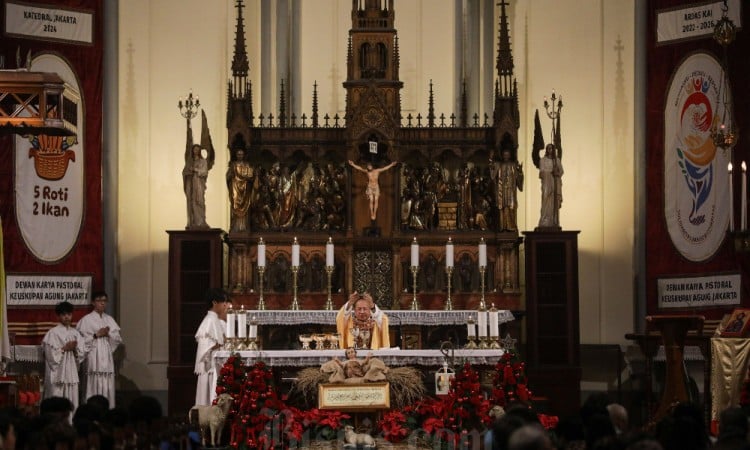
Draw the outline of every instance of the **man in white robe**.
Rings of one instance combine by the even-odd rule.
[[[122,342],[120,328],[113,318],[104,312],[109,298],[105,292],[96,292],[92,296],[93,311],[82,318],[76,326],[85,339],[86,353],[83,372],[86,380],[85,400],[94,395],[102,395],[108,399],[110,408],[115,408],[115,368],[113,353]]]
[[[213,352],[221,348],[224,343],[226,328],[226,317],[227,311],[231,305],[227,296],[223,290],[213,288],[206,291],[205,298],[208,310],[196,333],[195,337],[197,344],[196,360],[194,373],[198,376],[196,392],[195,405],[211,405],[216,395],[215,389],[216,383],[216,370],[213,363]]]
[[[71,325],[74,306],[68,302],[62,302],[55,306],[55,311],[59,319],[60,323],[48,331],[42,341],[45,359],[44,397],[64,397],[72,402],[74,409],[78,408],[79,400],[79,384],[78,367],[85,355],[84,337]]]

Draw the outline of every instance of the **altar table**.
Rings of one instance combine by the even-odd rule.
[[[412,325],[429,326],[452,325],[465,325],[469,318],[477,319],[477,310],[382,310],[389,319],[390,325]],[[255,318],[259,325],[303,325],[307,324],[336,325],[335,321],[338,310],[246,310],[249,319]],[[511,310],[498,310],[498,323],[501,324],[515,320]]]
[[[341,361],[345,359],[344,350],[273,350],[245,351],[235,352],[223,350],[214,352],[213,359],[217,374],[231,354],[238,354],[245,365],[251,365],[258,361],[262,361],[272,367],[319,367],[337,356]],[[367,350],[358,350],[358,358],[364,358],[368,352],[372,352],[373,357],[380,358],[388,367],[402,366],[441,367],[446,358],[439,349],[417,350],[410,350],[394,348],[389,349]],[[505,351],[501,349],[455,349],[452,354],[454,358],[454,364],[459,365],[467,362],[473,365],[481,365],[490,366],[498,363]],[[210,392],[216,393],[215,384]],[[217,381],[218,376],[213,379]],[[449,350],[448,355],[452,355]]]
[[[251,365],[258,361],[262,361],[272,367],[303,367],[320,366],[336,357],[345,360],[344,349],[337,350],[274,350],[244,351],[236,352],[221,350],[214,352],[213,358],[217,371],[222,367],[230,355],[236,353],[246,365]],[[379,358],[388,366],[407,366],[440,367],[446,359],[439,349],[413,350],[390,348],[375,350],[358,350],[358,357],[364,358],[368,352],[372,352],[373,357]],[[457,349],[453,351],[454,363],[468,362],[473,365],[495,365],[506,351],[502,349]]]

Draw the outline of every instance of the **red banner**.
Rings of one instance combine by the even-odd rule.
[[[80,204],[71,205],[70,186],[58,186],[63,180],[34,179],[26,172],[19,173],[14,163],[19,156],[34,149],[35,143],[26,138],[23,149],[16,148],[17,136],[0,136],[0,213],[3,225],[6,273],[91,274],[93,290],[103,288],[102,170],[103,4],[102,0],[59,0],[11,2],[4,2],[0,12],[1,39],[0,52],[5,61],[5,69],[16,69],[17,54],[21,56],[23,66],[30,51],[33,60],[45,55],[64,61],[78,82],[83,123],[79,125],[76,147],[68,149],[62,141],[60,151],[75,151],[75,161],[69,161],[66,176],[70,177],[71,170],[81,171],[82,179],[81,186],[72,185],[80,191]],[[50,306],[9,307],[8,316],[10,329],[17,331],[16,344],[38,343],[47,329],[36,329],[35,322],[55,322],[56,318]],[[46,218],[69,219],[62,222],[51,222],[30,232],[28,219],[19,220],[20,208],[34,208],[34,187],[38,188],[38,213],[46,212]],[[19,206],[15,189],[28,183],[31,200]],[[75,312],[77,317],[83,313],[82,309]],[[31,209],[28,217],[36,217]],[[55,230],[55,223],[64,228]],[[49,242],[40,241],[46,235]],[[81,216],[70,219],[75,213]]]
[[[658,304],[658,280],[666,278],[688,278],[701,275],[725,274],[739,271],[741,275],[741,303],[748,306],[748,266],[750,253],[736,253],[732,238],[725,233],[729,220],[715,217],[714,225],[721,228],[718,244],[703,253],[683,255],[673,242],[668,227],[682,219],[667,215],[679,212],[665,194],[669,188],[665,174],[666,152],[676,152],[675,148],[666,148],[665,142],[670,142],[665,130],[667,126],[665,112],[669,110],[668,99],[675,77],[689,78],[678,73],[691,56],[700,53],[708,55],[706,61],[722,61],[723,48],[713,40],[711,34],[705,34],[672,40],[664,39],[662,43],[657,42],[660,13],[667,12],[674,21],[680,18],[687,26],[694,22],[700,26],[712,12],[708,6],[699,8],[695,5],[706,3],[679,0],[649,0],[648,5],[647,52],[646,144],[645,148],[646,156],[646,276],[647,314],[663,313]],[[735,121],[741,129],[749,124],[748,98],[750,98],[750,85],[744,81],[750,73],[750,60],[747,56],[750,45],[750,35],[743,31],[737,33],[735,42],[728,46],[729,76],[734,104]],[[715,167],[715,174],[720,174],[718,190],[726,190],[726,161],[731,156],[737,167],[742,160],[749,160],[746,137],[740,136],[740,145],[734,149],[734,154],[722,159],[723,167]],[[715,306],[692,311],[704,314],[710,319],[718,319],[733,307]],[[739,177],[735,190],[735,223],[739,224]],[[707,213],[704,222],[697,222],[703,211],[693,215],[696,227],[706,227],[710,218]],[[748,7],[741,10],[741,24],[748,23]],[[681,8],[685,8],[689,15],[674,16]],[[673,185],[686,182],[676,175]],[[722,212],[715,208],[716,214],[727,214],[726,207]],[[718,201],[728,202],[726,198],[713,197]]]

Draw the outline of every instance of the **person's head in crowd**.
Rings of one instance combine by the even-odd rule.
[[[660,443],[652,438],[647,438],[634,442],[626,447],[625,446],[625,450],[664,450]]]
[[[43,428],[43,435],[48,449],[61,450],[74,450],[76,435],[75,429],[66,421],[62,420],[58,420],[50,423]]]
[[[574,442],[583,443],[585,442],[584,428],[581,418],[577,415],[565,416],[561,417],[555,429],[555,433],[559,440],[564,446]]]
[[[629,422],[628,413],[624,406],[620,404],[616,403],[611,403],[606,406],[611,422],[614,427],[617,434],[627,431],[629,427]]]
[[[703,411],[696,405],[685,403],[678,404],[671,414],[667,416],[658,423],[656,429],[656,438],[665,450],[701,450],[706,449],[709,443],[708,434],[703,419]]]
[[[98,416],[97,420],[101,420],[109,409],[109,399],[102,395],[98,394],[90,396],[86,401],[86,404],[91,406],[95,408]]]
[[[716,444],[713,448],[720,449],[735,449],[750,448],[748,445],[748,418],[744,410],[739,407],[731,407],[722,411],[719,416],[719,431]]]
[[[39,410],[41,416],[48,415],[56,416],[69,422],[71,414],[73,413],[74,407],[73,403],[67,398],[54,396],[46,398],[41,401]]]
[[[58,303],[55,307],[55,312],[61,324],[67,327],[71,327],[73,312],[74,308],[72,304],[66,301]]]
[[[553,450],[554,448],[547,433],[541,425],[537,424],[526,424],[516,430],[512,433],[508,442],[508,450]]]
[[[522,427],[526,424],[522,418],[516,415],[508,415],[506,414],[493,421],[492,428],[492,446],[491,450],[507,450],[510,437],[514,432]]]
[[[605,408],[603,413],[599,412],[591,414],[584,422],[584,434],[587,449],[593,449],[596,443],[604,439],[615,437],[616,435],[615,429]]]
[[[162,408],[158,400],[154,397],[142,395],[133,399],[129,407],[128,411],[130,422],[134,424],[140,422],[142,422],[148,425],[163,417]]]
[[[10,410],[4,409],[0,411],[0,448],[4,450],[14,450],[16,446],[16,434],[13,415]]]
[[[539,418],[536,411],[528,404],[520,401],[512,401],[507,404],[505,408],[505,415],[511,415],[516,416],[522,419],[525,424],[540,424]]]
[[[581,418],[585,424],[589,417],[595,414],[608,414],[607,407],[611,402],[607,393],[605,392],[594,392],[585,399],[580,409],[580,414]]]

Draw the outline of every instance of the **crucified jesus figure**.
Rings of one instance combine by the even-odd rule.
[[[353,168],[366,174],[368,178],[368,182],[365,193],[369,200],[370,217],[373,222],[376,220],[380,191],[378,179],[381,172],[383,172],[398,164],[395,161],[381,168],[374,169],[372,163],[367,163],[366,169],[357,165],[351,160],[347,161]]]

